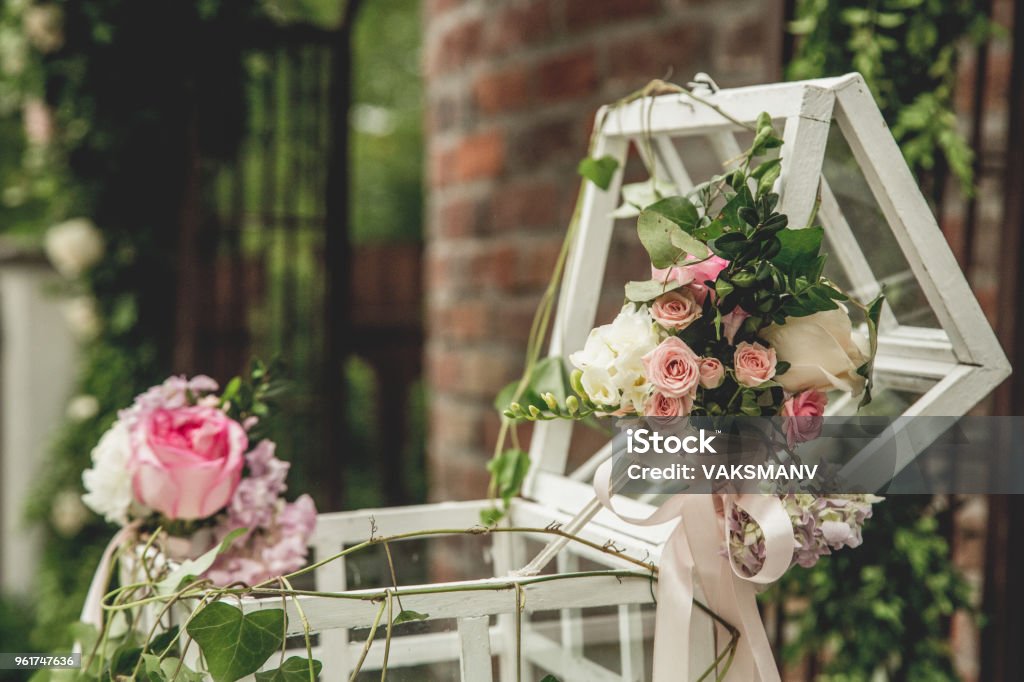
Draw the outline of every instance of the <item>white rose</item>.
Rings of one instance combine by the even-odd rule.
[[[850,319],[845,308],[841,307],[834,310],[820,312],[804,317],[787,317],[785,324],[771,326],[761,332],[761,336],[775,349],[778,360],[790,363],[790,369],[774,378],[787,392],[794,393],[810,389],[821,390],[839,389],[857,395],[863,390],[865,379],[855,372],[868,359],[865,339],[858,333],[853,332]]]
[[[45,237],[45,249],[48,257],[60,274],[69,279],[75,279],[98,262],[104,256],[105,246],[102,234],[91,221],[85,218],[75,218],[49,228]]]
[[[62,303],[62,311],[66,321],[73,335],[80,341],[88,341],[93,339],[98,335],[101,328],[101,324],[94,299],[88,296],[78,296]]]
[[[130,438],[127,426],[119,420],[103,435],[91,454],[93,467],[83,472],[82,479],[87,493],[81,497],[84,504],[110,522],[122,525],[127,523],[129,510],[133,501],[132,481],[127,466],[130,453]]]
[[[75,396],[69,400],[66,410],[66,415],[68,419],[77,422],[85,421],[94,417],[98,414],[100,408],[98,399],[91,395],[84,394]]]
[[[607,370],[596,366],[590,366],[583,370],[580,380],[583,388],[589,398],[596,404],[607,406],[619,406],[620,398],[618,387]]]

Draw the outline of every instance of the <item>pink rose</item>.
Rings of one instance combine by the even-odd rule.
[[[668,396],[656,390],[647,400],[644,405],[644,415],[652,417],[675,417],[686,416],[692,408],[693,402],[692,398],[688,396],[674,397]]]
[[[734,357],[734,367],[736,379],[739,384],[749,387],[756,387],[774,377],[777,362],[775,350],[764,346],[758,343],[743,342],[737,346]]]
[[[706,281],[716,282],[719,273],[729,265],[729,261],[713,254],[705,260],[689,265],[684,264],[680,266],[662,269],[656,268],[652,265],[652,278],[663,282],[674,280],[683,286],[689,285],[688,289],[692,292],[697,303],[703,304],[709,290]],[[697,260],[693,258],[688,256],[688,260]]]
[[[642,359],[648,380],[666,396],[675,398],[686,397],[693,398],[699,381],[699,358],[687,344],[677,337],[669,337],[645,355]]]
[[[821,432],[825,407],[828,399],[825,393],[815,390],[806,390],[792,396],[783,403],[782,412],[788,446],[791,448],[797,443],[813,440],[819,437]]]
[[[736,335],[745,320],[751,315],[739,307],[735,307],[729,314],[722,316],[722,332],[728,343],[733,344]]]
[[[713,389],[718,387],[724,382],[725,372],[723,365],[717,358],[711,357],[705,357],[700,359],[699,372],[699,382],[702,387],[706,389]]]
[[[701,316],[702,312],[701,307],[696,301],[692,293],[686,290],[668,292],[658,297],[652,305],[650,311],[653,318],[662,326],[670,330],[679,330],[684,329]]]
[[[216,408],[207,406],[189,406],[172,409],[158,408],[142,415],[132,431],[132,450],[128,462],[136,499],[143,504],[160,512],[168,518],[190,520],[206,518],[226,507],[240,481],[248,439],[241,425]]]

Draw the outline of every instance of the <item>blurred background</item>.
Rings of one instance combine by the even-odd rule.
[[[1024,225],[1024,4],[1021,0],[723,0],[714,3],[658,0],[5,0],[0,19],[0,651],[46,650],[64,645],[100,552],[113,531],[79,503],[80,475],[99,436],[135,394],[171,373],[206,373],[223,382],[246,369],[253,356],[278,360],[291,385],[274,424],[280,452],[293,462],[292,492],[311,491],[323,511],[484,496],[498,417],[490,403],[498,389],[518,374],[532,311],[549,277],[570,213],[595,109],[661,76],[684,83],[703,70],[724,87],[859,72],[865,76],[1014,366],[1024,367],[1022,237]],[[1024,640],[1024,589],[1016,579],[1024,562],[1024,499],[992,497],[894,498],[878,508],[863,546],[791,574],[764,599],[774,642],[792,680],[1016,680],[1013,644]],[[978,413],[1024,414],[1024,381],[1010,379]],[[639,261],[625,256],[610,263],[609,282],[635,277]]]

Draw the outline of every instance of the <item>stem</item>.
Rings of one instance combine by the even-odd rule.
[[[385,646],[382,664],[380,682],[386,682],[387,669],[389,657],[391,640],[392,638],[393,620],[392,592],[387,592],[387,613],[388,620],[386,632]],[[316,682],[311,677],[310,682]]]
[[[370,629],[359,659],[349,678],[349,682],[354,682],[359,673],[374,639],[376,631],[379,625],[382,616],[386,608],[386,603],[382,602]]]
[[[308,665],[309,678],[310,682],[316,682],[316,676],[313,664],[313,659],[311,639],[311,627],[300,600],[293,596],[292,600],[303,625],[304,639],[306,650]],[[280,579],[290,592],[295,592],[291,584],[286,577],[281,577]],[[285,618],[285,623],[287,622],[287,618]]]
[[[521,584],[516,584],[516,591],[515,639],[516,657],[516,678],[517,682],[521,682],[522,678],[522,612],[525,595]]]

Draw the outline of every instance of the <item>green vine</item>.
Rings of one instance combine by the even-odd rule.
[[[787,77],[795,80],[839,75],[851,70],[859,71],[864,77],[916,177],[930,180],[933,198],[939,194],[946,169],[956,177],[965,193],[973,192],[973,153],[957,126],[953,97],[957,73],[958,50],[965,40],[981,43],[994,31],[981,3],[967,0],[798,0],[790,30],[799,37],[797,53],[787,67]]]

